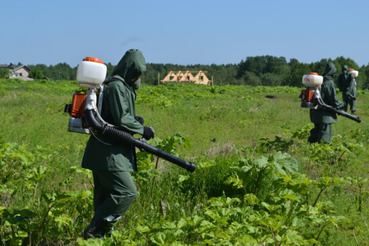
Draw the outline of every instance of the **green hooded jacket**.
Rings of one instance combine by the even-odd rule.
[[[349,95],[356,97],[357,97],[356,84],[355,78],[354,78],[353,74],[349,74],[348,77],[347,81],[347,85],[343,92],[343,100],[346,101],[346,99],[350,99]]]
[[[337,83],[338,87],[343,94],[343,100],[347,102],[349,99],[350,101],[349,95],[356,97],[357,95],[356,88],[356,84],[354,76],[352,74],[348,74],[348,72],[349,70],[347,65],[343,65],[345,66],[342,66],[342,74],[339,75]],[[347,72],[345,75],[344,70],[348,71]]]
[[[320,89],[322,99],[326,104],[338,109],[343,108],[344,104],[336,98],[336,91],[334,82],[332,78],[336,72],[336,68],[332,62],[328,62],[325,68],[323,75],[323,82]],[[310,118],[312,123],[318,124],[322,123],[329,124],[337,122],[337,117],[336,113],[329,112],[318,108],[319,109],[310,109]]]
[[[136,133],[143,135],[143,127],[139,122],[135,120],[135,104],[136,94],[132,86],[135,79],[146,71],[145,58],[139,50],[128,50],[116,67],[107,79],[110,82],[104,86],[102,110],[101,115],[105,121],[133,134]],[[88,140],[82,162],[82,167],[93,170],[108,171],[137,171],[135,147],[129,145],[119,144],[114,144],[113,140],[104,138],[103,136],[98,136],[99,139],[92,135]]]
[[[338,76],[337,85],[340,91],[343,92],[344,92],[344,91],[347,86],[347,84],[348,80],[347,82],[349,75],[348,77],[348,72],[349,70],[347,65],[343,65],[342,68],[342,73]],[[344,72],[346,69],[346,73]]]

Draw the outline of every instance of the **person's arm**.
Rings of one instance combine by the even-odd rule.
[[[128,131],[133,133],[137,133],[142,135],[144,132],[144,128],[130,113],[130,107],[134,107],[134,105],[130,105],[129,100],[131,99],[126,98],[126,94],[130,94],[125,92],[126,88],[123,86],[116,86],[110,90],[109,97],[109,104],[110,110],[114,120],[116,126],[121,127]],[[135,104],[132,101],[131,104]]]
[[[324,98],[323,100],[326,104],[338,109],[340,109],[344,107],[344,103],[338,100],[336,96],[336,89],[333,81],[328,81],[330,82],[325,82],[327,83],[322,92],[322,98]]]

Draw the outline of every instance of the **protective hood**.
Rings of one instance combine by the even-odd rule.
[[[334,64],[330,61],[329,61],[326,66],[324,71],[323,76],[328,76],[333,77],[333,76],[336,72],[337,70]]]
[[[124,79],[126,83],[130,84],[131,85],[132,80],[136,78],[142,74],[146,71],[146,64],[145,59],[141,51],[137,49],[132,49],[127,51],[113,71],[109,76],[110,77],[117,75],[118,75]]]
[[[342,72],[343,74],[345,69],[348,73],[349,70],[347,65],[343,65],[342,68]]]

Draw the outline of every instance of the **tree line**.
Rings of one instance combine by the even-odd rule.
[[[313,71],[323,75],[324,68],[328,61],[326,58],[319,61],[310,63],[304,63],[300,62],[296,59],[290,59],[288,62],[285,57],[266,56],[247,57],[238,64],[215,65],[217,64],[205,65],[198,64],[192,65],[163,64],[147,63],[147,70],[142,79],[142,83],[153,85],[158,84],[158,74],[159,80],[164,78],[169,71],[196,71],[200,70],[209,72],[206,74],[210,80],[213,76],[215,86],[228,84],[232,85],[275,86],[302,86],[301,80],[303,75]],[[37,79],[64,80],[76,80],[76,75],[77,67],[72,68],[67,63],[60,63],[54,66],[47,66],[43,64],[31,65],[27,65],[31,70],[30,76]],[[349,58],[341,57],[331,60],[337,68],[336,79],[341,72],[341,67],[344,65],[359,71],[358,85],[360,89],[369,89],[369,65],[359,67],[356,62]],[[108,74],[113,71],[115,66],[110,63],[106,63]]]

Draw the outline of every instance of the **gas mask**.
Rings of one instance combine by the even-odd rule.
[[[132,79],[131,78],[130,85],[134,90],[140,89],[139,88],[141,85],[141,78],[140,78],[142,74],[140,74],[140,75]]]
[[[134,90],[136,90],[140,88],[141,84],[141,78],[137,78],[139,79],[135,79],[131,80],[131,85]]]

